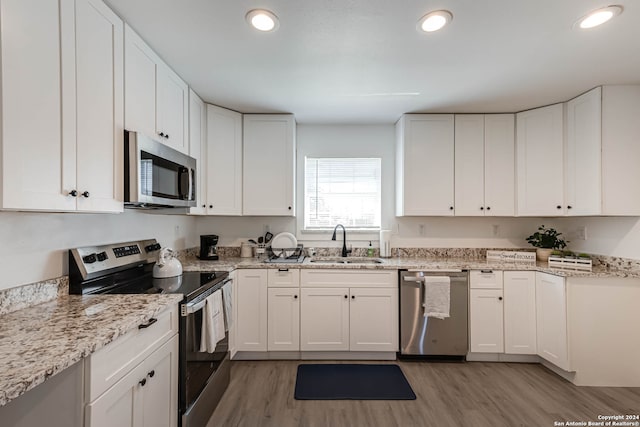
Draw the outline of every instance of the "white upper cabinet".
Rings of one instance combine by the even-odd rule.
[[[250,114],[244,116],[243,186],[243,196],[242,211],[244,215],[289,216],[295,216],[295,154],[296,150],[295,139],[295,123],[293,115],[262,115]]]
[[[511,114],[497,114],[493,115],[485,115],[485,146],[484,157],[485,173],[484,177],[485,183],[485,216],[513,216],[515,212],[515,116]]]
[[[189,155],[195,159],[197,167],[196,188],[196,195],[197,205],[189,210],[189,214],[200,215],[206,213],[206,141],[206,126],[207,118],[206,105],[194,91],[190,89],[189,92]]]
[[[640,86],[636,85],[632,86],[603,86],[602,91],[602,215],[640,215],[640,182],[640,169],[637,164],[640,157]]]
[[[58,1],[8,0],[1,2],[2,102],[2,208],[22,210],[85,211],[122,212],[123,64],[123,22],[99,0]]]
[[[563,133],[563,103],[521,112],[516,115],[517,125],[516,151],[517,161],[517,215],[522,216],[564,216]]]
[[[454,212],[454,116],[450,114],[406,114],[396,123],[396,216],[452,216]]]
[[[212,105],[207,105],[207,143],[205,160],[202,165],[206,170],[206,197],[203,202],[207,215],[242,215],[242,196],[243,192],[242,183],[242,114]]]
[[[455,115],[455,216],[513,216],[515,205],[514,171],[515,155],[514,115],[510,114],[501,115]]]
[[[566,103],[566,119],[567,129],[565,148],[565,203],[567,215],[599,215],[601,210],[601,109],[602,89],[598,87]]]
[[[485,193],[484,138],[484,115],[455,115],[455,216],[485,216]]]
[[[189,148],[188,127],[189,90],[187,84],[164,63],[159,57],[129,26],[125,24],[125,125],[127,130],[138,131],[148,135],[186,154]]]
[[[76,209],[84,211],[99,211],[118,212],[123,210],[123,151],[124,123],[123,22],[100,0],[76,0],[76,115],[77,167],[76,172],[78,197]]]

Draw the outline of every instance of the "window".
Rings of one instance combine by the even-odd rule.
[[[381,224],[381,158],[305,158],[304,226],[306,230],[334,228],[338,223],[352,229],[379,229]]]

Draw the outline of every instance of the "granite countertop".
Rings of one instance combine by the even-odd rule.
[[[499,261],[492,261],[484,259],[459,257],[427,257],[421,258],[407,257],[377,258],[383,263],[375,264],[313,263],[307,257],[303,263],[266,263],[262,260],[255,258],[241,258],[237,257],[223,258],[217,261],[205,261],[190,257],[182,261],[184,271],[231,271],[235,269],[274,268],[303,268],[326,269],[410,269],[433,270],[461,269],[466,270],[492,269],[497,270],[529,270],[545,272],[564,277],[625,277],[640,278],[640,271],[610,269],[605,267],[595,266],[592,271],[579,271],[567,269],[550,268],[546,262],[531,263],[527,262]],[[356,257],[348,259],[362,259]],[[334,260],[337,257],[329,257]],[[313,257],[319,259],[324,257]]]
[[[181,301],[183,296],[179,294],[168,295],[101,295],[91,296],[69,295],[0,316],[0,407],[40,384],[50,377],[62,371],[153,317],[168,307]]]

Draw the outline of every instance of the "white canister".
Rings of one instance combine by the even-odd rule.
[[[379,240],[380,247],[380,257],[384,257],[387,258],[391,257],[391,246],[390,242],[391,238],[391,230],[380,230],[380,242]]]
[[[252,245],[247,242],[241,242],[240,255],[241,257],[245,258],[249,258],[253,256],[253,249]]]

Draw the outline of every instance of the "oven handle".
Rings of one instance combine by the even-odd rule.
[[[201,300],[191,302],[187,304],[183,304],[181,307],[181,316],[187,316],[196,312],[204,308],[206,304],[207,297],[211,295],[215,291],[211,291],[211,292],[203,296]],[[219,287],[218,285],[215,290],[221,289],[221,287],[233,280],[230,278],[226,278]]]

